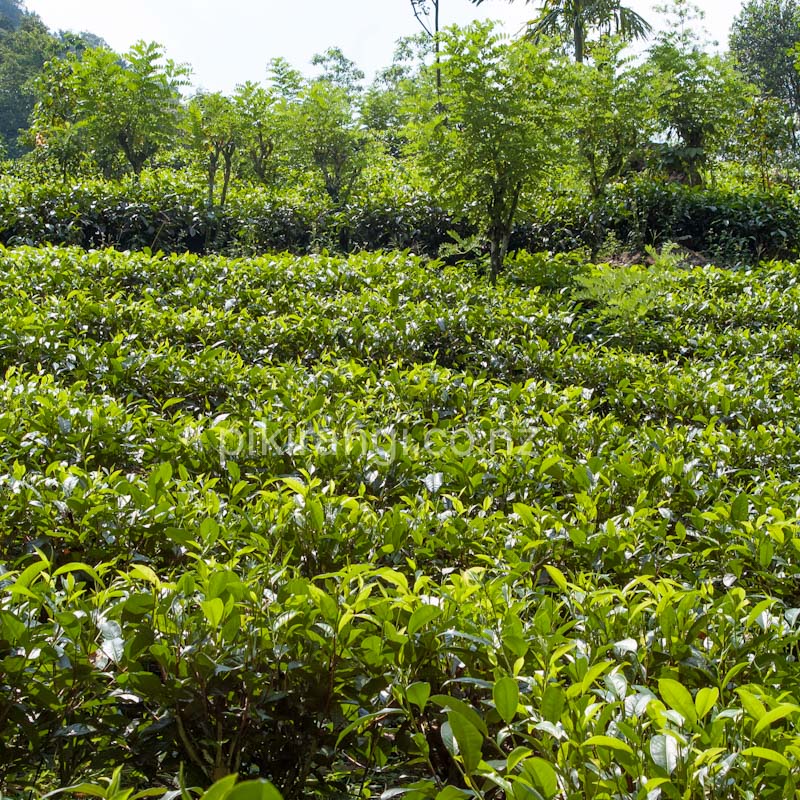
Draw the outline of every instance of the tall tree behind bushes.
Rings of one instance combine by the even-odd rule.
[[[187,116],[187,126],[191,148],[199,158],[207,177],[208,196],[207,203],[210,208],[216,204],[216,190],[220,169],[222,172],[222,184],[219,197],[219,206],[224,207],[226,203],[236,155],[241,145],[243,128],[235,104],[231,99],[220,93],[210,93],[196,95],[189,104]]]
[[[25,10],[24,4],[18,0],[0,0],[0,151],[5,149],[10,157],[20,157],[30,145],[30,139],[22,135],[27,128],[36,100],[36,95],[33,85],[48,61],[71,54],[78,54],[91,47],[105,45],[101,38],[87,32],[76,34],[69,32],[51,33],[38,16]]]
[[[80,130],[82,145],[106,175],[111,176],[119,160],[138,177],[146,165],[160,150],[173,142],[182,112],[180,88],[188,84],[189,69],[165,58],[161,45],[139,42],[122,59],[110,50],[97,48],[86,51],[81,58],[73,56],[62,63],[52,62],[37,84],[38,101],[34,114],[32,134],[41,147],[48,147],[50,142],[63,140],[66,131]],[[63,96],[72,98],[67,107],[53,100]]]
[[[796,68],[797,49],[800,44],[800,7],[795,0],[748,0],[733,23],[730,38],[730,51],[743,75],[758,87],[764,95],[778,99],[786,104],[789,115],[796,119],[800,114],[800,74]]]
[[[538,15],[529,25],[531,35],[554,35],[570,42],[575,60],[579,63],[585,61],[588,37],[591,31],[598,31],[604,34],[615,34],[626,40],[646,38],[652,29],[649,22],[631,8],[616,0],[544,0]],[[482,5],[486,0],[470,0],[476,5]],[[529,3],[533,0],[524,0]]]
[[[38,17],[25,14],[18,18],[18,24],[5,26],[0,25],[0,136],[11,156],[19,156],[24,149],[18,140],[21,133],[28,125],[29,117],[36,101],[30,83],[42,70],[47,61],[63,53],[63,46],[59,39],[51,34]],[[4,16],[2,20],[11,20]]]
[[[419,116],[413,136],[420,164],[438,194],[460,212],[467,208],[489,244],[491,278],[497,278],[508,250],[511,234],[523,196],[543,187],[560,156],[560,149],[568,138],[566,131],[569,82],[564,65],[549,47],[526,40],[508,43],[488,24],[476,24],[464,29],[447,31],[443,36],[441,101],[428,93],[414,99]],[[421,90],[431,84],[420,83]]]
[[[623,43],[618,39],[607,37],[593,48],[591,62],[574,65],[579,95],[573,109],[573,124],[576,136],[576,161],[582,177],[587,181],[592,197],[599,197],[609,183],[621,179],[627,174],[644,168],[651,141],[659,131],[658,108],[667,86],[662,76],[634,64],[622,55]]]
[[[671,26],[659,35],[650,49],[646,66],[650,71],[646,81],[651,87],[660,84],[658,104],[661,143],[657,147],[662,167],[667,173],[691,185],[701,185],[708,168],[725,153],[740,119],[745,112],[753,94],[752,86],[736,71],[730,58],[708,53],[700,36],[702,14],[694,5],[683,0],[674,0]]]
[[[22,20],[24,15],[24,9],[21,0],[0,0],[0,28],[12,30],[18,27]]]

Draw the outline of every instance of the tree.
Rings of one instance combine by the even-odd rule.
[[[366,92],[361,105],[361,120],[365,127],[379,141],[383,143],[385,151],[394,158],[401,158],[405,142],[404,128],[409,119],[406,100],[409,90],[408,86],[409,76],[403,65],[395,64],[380,72]]]
[[[368,138],[356,118],[354,102],[349,90],[321,78],[308,85],[292,112],[296,152],[301,163],[306,162],[321,178],[326,192],[335,205],[345,203],[366,166]]]
[[[246,161],[250,172],[259,182],[266,186],[274,185],[276,176],[278,142],[281,136],[281,127],[277,110],[280,103],[273,93],[265,87],[250,82],[237,86],[233,101],[239,122],[241,147],[247,157]]]
[[[279,57],[270,60],[268,68],[268,81],[271,92],[278,98],[288,102],[292,102],[298,99],[303,89],[305,82],[302,73],[291,65],[286,59]]]
[[[795,0],[749,0],[733,22],[730,38],[730,50],[738,68],[746,78],[757,86],[765,96],[776,98],[785,103],[791,115],[800,115],[800,75],[795,67],[796,49],[800,43],[800,7]]]
[[[325,81],[331,85],[342,88],[354,97],[359,95],[363,89],[362,83],[366,74],[352,61],[346,57],[340,49],[335,47],[327,49],[324,53],[313,55],[312,64],[322,68],[322,74],[319,76],[319,80]]]
[[[34,81],[34,90],[40,99],[34,108],[31,118],[31,126],[27,134],[27,142],[34,150],[36,157],[45,163],[55,164],[64,182],[77,172],[86,160],[90,146],[87,140],[86,122],[79,118],[79,111],[74,61],[77,57],[73,55],[63,59],[54,59],[46,63],[41,75]]]
[[[25,12],[22,4],[13,0],[0,0],[0,140],[4,140],[10,157],[18,157],[25,152],[25,145],[31,144],[28,138],[19,138],[29,124],[37,96],[33,86],[48,61],[64,57],[70,54],[79,55],[91,46],[90,41],[103,41],[89,33],[78,34],[62,32],[57,35],[52,34],[36,14]]]
[[[207,176],[208,196],[208,207],[215,206],[215,192],[218,174],[221,167],[223,174],[223,183],[221,191],[219,207],[225,206],[229,189],[235,154],[240,145],[242,126],[233,101],[221,93],[198,94],[192,100],[188,109],[188,126],[192,148],[200,157],[204,164]]]
[[[571,39],[575,60],[581,64],[585,59],[587,37],[590,29],[597,29],[606,33],[615,33],[625,40],[646,38],[651,30],[650,24],[640,15],[617,0],[544,0],[539,16],[530,23],[530,32],[534,35],[552,35]],[[486,0],[470,0],[476,5],[480,5]]]
[[[771,186],[771,175],[781,164],[785,164],[791,151],[792,141],[792,128],[791,121],[786,112],[786,105],[776,97],[758,95],[755,90],[744,112],[739,116],[731,147],[731,153],[741,164],[755,169],[762,189],[767,192]]]
[[[592,64],[575,64],[578,95],[573,111],[573,127],[575,131],[578,160],[586,176],[592,196],[599,196],[608,183],[621,177],[641,162],[651,139],[658,130],[658,76],[630,65],[630,59],[621,58],[622,43],[618,40],[607,39],[594,49]]]
[[[440,0],[410,0],[413,12],[415,17],[424,31],[433,43],[436,78],[437,98],[441,93],[442,78],[440,64],[441,51],[440,30]]]
[[[19,134],[28,126],[29,118],[35,103],[35,96],[30,84],[41,72],[46,62],[59,56],[63,51],[59,39],[51,34],[39,18],[34,15],[26,14],[18,18],[19,23],[8,27],[0,27],[0,136],[6,143],[9,153],[13,157],[21,154],[24,150],[18,143]]]
[[[80,124],[97,163],[108,171],[110,160],[120,154],[138,178],[147,162],[161,149],[172,142],[177,130],[181,108],[179,88],[186,85],[190,70],[186,67],[164,59],[162,46],[152,43],[138,42],[121,60],[113,51],[101,48],[87,50],[80,59],[74,58],[70,60],[71,73],[70,77],[58,76],[74,106],[69,110],[70,124]],[[46,109],[56,87],[44,80],[38,87],[40,109]],[[47,123],[46,115],[37,113],[39,123]]]
[[[730,60],[704,51],[695,32],[696,26],[686,24],[691,15],[685,3],[678,2],[678,26],[662,34],[650,51],[647,64],[650,73],[648,81],[661,83],[658,111],[664,141],[660,148],[663,167],[671,174],[678,175],[691,186],[703,183],[703,172],[728,145],[739,118],[745,111],[752,95],[752,89],[734,68]]]
[[[489,244],[491,277],[494,281],[502,268],[522,195],[541,185],[555,163],[567,137],[565,131],[568,82],[566,66],[545,44],[522,40],[508,44],[488,24],[480,22],[460,31],[454,30],[443,35],[442,84],[441,104],[428,95],[415,99],[422,115],[417,123],[417,152],[422,168],[434,183],[437,191],[458,210],[469,209]]]
[[[16,29],[21,23],[25,13],[21,0],[0,0],[0,28],[4,28],[10,30]]]
[[[118,145],[137,178],[146,163],[163,147],[172,141],[177,128],[180,106],[179,87],[187,85],[190,69],[164,58],[163,48],[159,44],[139,42],[125,56],[122,65],[110,51],[98,49],[90,51],[91,57],[83,59],[81,73],[83,93],[82,101],[93,123],[97,137]]]

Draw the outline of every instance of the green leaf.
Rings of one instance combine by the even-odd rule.
[[[695,700],[695,707],[698,719],[701,720],[713,709],[719,698],[719,690],[715,688],[704,687],[698,691]]]
[[[296,493],[296,494],[305,495],[307,488],[305,484],[300,480],[290,476],[280,478],[280,481],[288,488]]]
[[[741,751],[743,756],[760,758],[779,765],[787,770],[791,769],[791,765],[787,758],[780,753],[774,750],[762,747],[751,747]]]
[[[282,800],[282,796],[272,784],[264,780],[258,781],[248,781],[240,784],[233,789],[227,796],[226,800]]]
[[[131,569],[128,576],[132,579],[136,579],[143,580],[158,588],[162,584],[158,576],[153,569],[148,566],[141,564],[135,564]]]
[[[62,566],[53,573],[54,578],[64,574],[76,572],[83,572],[90,576],[99,586],[103,586],[103,583],[94,568],[87,564],[79,562],[73,562]]]
[[[315,499],[312,499],[307,502],[307,509],[312,525],[316,532],[321,534],[324,532],[325,518],[324,508],[321,502]]]
[[[688,690],[681,684],[673,679],[667,678],[663,678],[658,681],[660,696],[667,706],[675,710],[691,725],[697,724],[697,715],[694,702]]]
[[[523,767],[524,774],[527,775],[534,787],[538,789],[544,796],[548,800],[555,797],[559,790],[557,772],[551,763],[539,757],[536,757],[525,760]]]
[[[533,509],[531,507],[521,503],[515,503],[513,506],[513,511],[528,527],[535,527],[535,518]]]
[[[445,695],[432,695],[429,701],[448,711],[452,710],[456,711],[466,718],[485,737],[489,737],[488,729],[485,722],[479,714],[468,704],[460,699]]]
[[[441,615],[441,609],[435,606],[424,604],[415,610],[410,617],[407,629],[409,635],[413,636],[416,633],[423,627]]]
[[[220,529],[219,525],[216,520],[208,516],[201,524],[199,530],[200,537],[205,544],[212,545],[217,541],[219,535]]]
[[[409,686],[406,691],[406,697],[409,702],[418,707],[420,711],[424,711],[426,705],[431,693],[431,687],[429,683],[425,682],[417,682]]]
[[[447,786],[436,795],[436,800],[460,800],[463,798],[470,798],[474,797],[474,793],[466,790],[463,790],[453,786]]]
[[[360,716],[344,728],[337,738],[336,747],[338,748],[342,741],[353,732],[360,731],[369,726],[374,722],[390,716],[404,715],[406,712],[401,709],[388,707],[378,711]]]
[[[178,405],[184,402],[185,399],[177,397],[166,400],[161,407],[162,413],[167,411],[171,407]]]
[[[674,737],[668,734],[658,734],[651,739],[649,748],[651,757],[656,765],[671,775],[677,767],[680,759],[680,748],[678,743]]]
[[[567,698],[572,699],[581,695],[589,691],[594,684],[601,676],[615,665],[614,662],[608,661],[593,664],[587,671],[580,684],[574,684],[567,689]]]
[[[587,492],[591,491],[593,484],[593,478],[590,471],[585,465],[579,464],[573,470],[573,478],[579,487]]]
[[[736,691],[745,710],[751,717],[757,721],[761,720],[767,713],[766,709],[762,703],[750,692],[746,688],[738,687]]]
[[[757,723],[752,734],[756,736],[774,723],[787,717],[800,712],[800,707],[794,704],[781,704],[766,713]]]
[[[624,752],[633,755],[633,750],[627,743],[617,738],[605,735],[595,735],[583,742],[582,747],[604,747],[621,752]]]
[[[517,682],[514,678],[508,677],[504,677],[495,682],[493,689],[493,697],[496,709],[505,723],[509,725],[516,715],[517,709],[519,702],[519,687]]]
[[[563,592],[568,591],[568,583],[564,574],[557,568],[551,565],[545,565],[545,568],[554,584]]]
[[[457,743],[459,752],[464,764],[465,771],[468,775],[472,775],[482,759],[483,737],[467,717],[456,711],[449,711],[448,720]]]
[[[86,795],[91,797],[106,798],[108,793],[104,788],[92,784],[84,783],[55,790],[47,794],[42,796],[41,800],[46,800],[46,798],[56,797],[61,794],[71,794]]]
[[[748,494],[739,494],[731,505],[730,512],[730,520],[734,522],[745,522],[749,517],[749,505],[750,499]]]
[[[11,590],[13,594],[23,590],[27,590],[34,581],[39,575],[50,567],[49,561],[42,559],[26,568],[16,579]]]
[[[540,710],[543,718],[555,724],[560,721],[566,699],[564,689],[560,686],[552,683],[547,685],[543,694]]]
[[[212,598],[214,599],[203,601],[200,604],[208,623],[210,627],[215,628],[219,627],[224,615],[225,607],[223,601],[219,598]]]
[[[506,769],[509,774],[516,768],[516,766],[533,754],[533,751],[528,748],[521,746],[519,746],[512,751],[508,756],[506,760]]]
[[[237,782],[237,775],[229,775],[213,784],[202,796],[199,800],[227,800],[230,792]]]

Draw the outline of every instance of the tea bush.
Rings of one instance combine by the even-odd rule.
[[[304,254],[326,250],[347,253],[365,250],[410,249],[419,254],[435,256],[456,238],[467,238],[477,233],[461,214],[442,207],[435,197],[406,194],[355,199],[337,210],[319,198],[283,197],[255,190],[235,189],[226,208],[209,208],[204,201],[202,188],[171,173],[155,172],[140,183],[81,182],[68,186],[9,177],[0,179],[0,243],[11,246],[47,244],[181,253],[245,255],[282,251]],[[770,193],[710,188],[702,189],[655,181],[635,180],[609,188],[604,195],[592,201],[581,195],[560,197],[527,211],[515,228],[511,240],[512,250],[568,252],[582,247],[597,253],[610,238],[626,249],[641,253],[646,245],[661,245],[670,241],[724,264],[754,264],[763,259],[790,259],[800,252],[800,210],[793,195],[776,190]],[[481,255],[480,248],[470,254],[473,259]]]
[[[751,269],[586,266],[572,257],[520,256],[497,288],[471,272],[403,252],[236,258],[22,247],[0,251],[0,788],[14,799],[63,789],[99,797],[192,796],[183,786],[211,787],[207,798],[285,797],[536,798],[794,797],[800,774],[798,637],[800,613],[799,377],[800,265],[775,262]]]

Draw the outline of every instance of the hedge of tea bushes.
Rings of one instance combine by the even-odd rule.
[[[12,799],[62,788],[106,797],[124,785],[172,798],[182,785],[208,787],[228,775],[270,781],[284,797],[742,797],[743,786],[768,798],[792,796],[798,775],[800,537],[798,533],[798,265],[778,262],[743,271],[669,266],[617,268],[579,263],[572,256],[520,255],[496,289],[477,275],[404,253],[241,259],[56,248],[0,250],[0,787]]]

